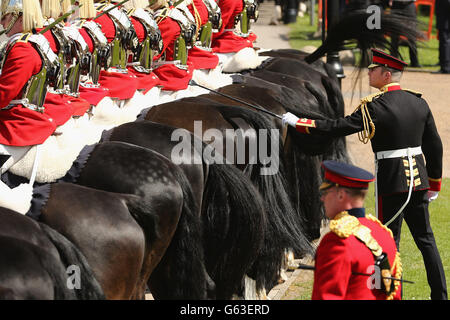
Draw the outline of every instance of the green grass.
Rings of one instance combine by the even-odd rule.
[[[313,26],[310,25],[310,18],[308,14],[303,17],[298,17],[296,23],[289,24],[290,30],[289,37],[289,41],[291,48],[300,49],[306,46],[313,46],[318,47],[321,43],[320,34],[318,38],[313,38],[314,33],[317,31],[317,21],[318,17],[316,13],[315,18],[315,22]],[[424,70],[436,70],[439,68],[436,64],[438,63],[438,39],[432,39],[428,41],[418,42],[418,53],[419,61],[423,68],[410,68],[417,70],[423,69]],[[420,27],[423,31],[428,29],[428,21],[429,17],[427,13],[418,13],[418,19],[421,23]],[[409,49],[405,46],[400,46],[400,52],[405,62],[410,63],[409,54]],[[434,18],[432,33],[432,35],[436,36],[435,20]]]
[[[402,225],[400,248],[401,257],[403,266],[404,278],[415,282],[415,284],[405,284],[403,291],[403,300],[429,300],[430,290],[427,282],[425,269],[422,256],[415,244],[410,232],[405,222]],[[450,179],[443,179],[442,190],[439,194],[438,199],[431,203],[429,207],[431,224],[447,278],[447,286],[449,286],[450,268],[450,234],[448,231],[450,228]],[[365,203],[367,212],[374,214],[374,200],[373,183]]]

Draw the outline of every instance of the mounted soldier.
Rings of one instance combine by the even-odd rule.
[[[34,146],[42,144],[55,130],[57,126],[53,118],[46,112],[44,104],[48,85],[54,85],[58,80],[58,58],[50,48],[50,44],[42,34],[33,34],[32,30],[43,27],[43,20],[39,0],[24,0],[22,1],[11,1],[2,3],[2,24],[9,38],[2,67],[2,73],[0,77],[0,159],[1,173],[5,172],[29,152]],[[4,183],[0,181],[0,206],[8,208],[24,214],[29,210],[32,194],[32,184],[22,184],[12,190]]]
[[[79,0],[80,5],[78,15],[79,16],[71,21],[71,27],[76,28],[86,44],[90,54],[90,60],[89,73],[81,75],[79,90],[81,97],[88,101],[91,105],[96,106],[104,97],[109,95],[109,89],[99,84],[100,71],[106,68],[110,54],[110,47],[106,38],[102,31],[100,26],[94,21],[91,20],[96,17],[96,11],[94,5],[93,0]]]
[[[162,0],[156,2],[149,7],[155,11],[155,19],[161,32],[163,44],[163,52],[155,57],[155,64],[156,68],[154,71],[161,81],[162,90],[171,91],[183,90],[188,88],[188,84],[192,77],[194,69],[192,63],[188,62],[188,49],[194,44],[197,31],[195,21],[188,9],[185,12],[181,6],[170,6],[167,0]]]
[[[144,0],[130,0],[123,5],[127,12],[136,33],[136,37],[137,41],[134,41],[133,45],[130,50],[127,65],[128,71],[136,76],[139,81],[138,89],[143,91],[144,94],[154,87],[159,85],[159,79],[153,71],[153,59],[155,55],[161,53],[163,48],[161,34],[159,29],[151,13],[145,9],[148,5],[148,1]]]
[[[245,48],[253,48],[253,43],[256,39],[256,35],[250,30],[250,21],[256,21],[258,17],[258,4],[257,0],[220,0],[218,3],[222,13],[222,20],[223,22],[219,32],[213,34],[212,48],[214,52],[223,53],[237,52]]]
[[[217,55],[213,53],[211,47],[213,31],[218,30],[221,24],[221,16],[220,9],[216,3],[212,0],[192,0],[190,1],[185,1],[190,12],[194,16],[197,30],[196,40],[193,45],[188,51],[188,61],[193,63],[194,69],[212,69],[216,68],[219,62],[219,59]]]
[[[89,110],[91,106],[89,102],[79,96],[79,86],[81,74],[87,74],[89,71],[89,52],[86,44],[79,33],[65,25],[63,20],[42,34],[49,40],[52,51],[58,56],[60,67],[60,73],[59,80],[54,87],[50,87],[45,102],[47,109],[54,107],[59,108],[63,105],[72,110],[71,116],[82,116]],[[64,13],[62,6],[58,0],[41,0],[44,23],[44,28],[51,24]],[[63,125],[68,119],[60,119],[56,125]],[[40,32],[43,30],[39,28],[35,31]]]
[[[131,47],[135,37],[135,32],[132,24],[128,16],[125,11],[120,9],[120,6],[116,6],[112,3],[107,2],[105,3],[95,3],[95,8],[98,13],[106,12],[107,13],[92,19],[101,26],[101,30],[105,36],[110,47],[111,56],[104,70],[100,71],[99,83],[103,86],[109,89],[109,94],[111,98],[115,98],[121,100],[131,99],[134,95],[139,85],[137,77],[129,72],[127,68],[127,50]]]

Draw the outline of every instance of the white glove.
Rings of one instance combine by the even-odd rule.
[[[289,112],[288,112],[284,114],[283,113],[282,120],[283,125],[287,123],[289,125],[293,127],[296,127],[296,124],[297,122],[300,118]]]
[[[428,201],[431,202],[437,199],[439,192],[437,191],[433,191],[429,190],[427,194],[428,197]]]

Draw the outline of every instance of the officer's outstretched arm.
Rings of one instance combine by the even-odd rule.
[[[326,135],[334,137],[339,137],[349,135],[364,130],[362,116],[360,110],[356,110],[355,112],[348,116],[336,119],[318,119],[300,118],[289,112],[283,115],[282,120],[283,124],[287,124],[295,128],[298,132],[308,134],[317,134]]]

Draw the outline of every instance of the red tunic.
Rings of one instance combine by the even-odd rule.
[[[235,34],[231,31],[223,31],[226,29],[234,29],[234,24],[235,16],[241,13],[244,8],[243,0],[220,0],[218,4],[221,10],[222,16],[222,26],[219,33],[213,33],[212,48],[214,52],[225,53],[237,52],[246,47],[253,47],[253,43],[256,39],[256,35],[252,33],[247,37],[242,37]]]
[[[162,86],[162,90],[168,90],[173,91],[186,89],[190,80],[192,79],[193,71],[193,66],[191,62],[188,62],[188,70],[181,69],[172,64],[167,64],[160,66],[153,71],[160,80],[160,85]],[[175,40],[180,36],[180,27],[176,21],[167,17],[158,23],[159,28],[163,39],[163,50],[161,54],[155,57],[155,60],[159,59],[164,52],[166,52],[166,61],[173,61],[174,47]]]
[[[225,32],[214,34],[213,35],[212,45],[211,45],[213,52],[222,53],[228,53],[237,52],[247,47],[251,48],[253,47],[253,43],[256,39],[256,34],[252,33],[247,37],[242,37],[237,35],[231,31],[225,31]]]
[[[56,130],[56,125],[52,118],[45,112],[43,113],[31,110],[20,105],[17,105],[7,110],[4,109],[0,110],[0,144],[16,146],[24,146],[41,144]],[[42,62],[38,53],[31,43],[17,42],[10,51],[4,64],[0,78],[0,109],[5,107],[14,99],[20,99],[22,90],[27,81],[41,70]]]
[[[346,238],[342,238],[332,231],[325,235],[320,243],[316,253],[316,257],[312,298],[314,300],[386,300],[387,296],[379,290],[371,289],[369,285],[371,280],[369,276],[356,275],[355,272],[372,274],[374,270],[369,268],[374,265],[374,257],[372,253],[365,244],[352,235]],[[379,223],[365,217],[358,219],[361,224],[369,228],[373,237],[387,254],[392,268],[396,255],[396,246],[394,240],[387,230],[382,227]],[[394,299],[400,299],[400,288],[398,288]],[[395,269],[392,276],[395,276]]]
[[[209,18],[209,13],[207,8],[205,4],[202,0],[193,0],[193,5],[191,4],[188,7],[188,8],[195,18],[195,11],[193,6],[194,4],[195,6],[195,8],[198,13],[200,17],[201,26],[202,26],[208,22]]]
[[[88,101],[92,105],[96,106],[105,96],[109,96],[109,89],[104,87],[99,84],[96,86],[90,86],[89,84],[85,84],[81,83],[79,89],[80,97]],[[94,49],[94,41],[84,27],[79,29],[79,31],[88,46],[90,52],[93,53]]]
[[[193,48],[189,49],[188,54],[188,61],[192,64],[194,69],[214,69],[218,65],[219,61],[219,57],[212,52],[194,46]],[[209,18],[209,14],[208,10],[206,6],[202,0],[193,0],[195,8],[199,15],[202,26],[207,23]],[[195,12],[194,7],[191,3],[188,7],[190,11],[195,17]]]
[[[137,77],[138,81],[138,89],[142,89],[145,94],[151,89],[156,86],[160,84],[160,80],[154,72],[152,72],[149,74],[136,71],[132,66],[127,67],[129,72]],[[140,21],[133,17],[130,17],[133,25],[135,29],[137,37],[140,43],[145,40],[146,32],[144,27]]]
[[[202,49],[195,46],[188,50],[188,60],[187,58],[188,63],[191,63],[194,69],[213,69],[218,65],[219,61],[219,59],[217,55],[212,52],[205,50]]]
[[[109,96],[115,98],[122,100],[128,99],[132,98],[136,91],[138,86],[138,81],[137,77],[132,74],[127,73],[109,72],[101,69],[99,81],[100,85],[109,89]],[[108,43],[112,42],[114,40],[116,32],[114,25],[110,17],[105,14],[94,21],[101,26],[102,31],[107,39]]]
[[[235,16],[239,14],[243,11],[244,7],[244,1],[242,0],[219,0],[218,2],[218,6],[219,6],[221,10],[222,24],[220,31],[221,32],[225,29],[230,29],[234,28],[234,22]]]

